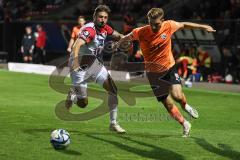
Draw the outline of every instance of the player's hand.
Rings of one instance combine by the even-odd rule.
[[[111,45],[112,50],[116,51],[119,46],[119,43],[117,42],[113,42]]]
[[[212,28],[212,27],[208,25],[204,25],[204,29],[209,32],[216,32],[216,30]]]
[[[71,48],[67,48],[67,52],[71,53],[72,51],[72,49]]]

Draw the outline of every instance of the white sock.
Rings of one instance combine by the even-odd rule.
[[[188,104],[186,102],[185,109],[186,111],[190,112],[192,109],[192,107]]]
[[[117,122],[117,110],[118,100],[116,95],[109,94],[108,97],[108,102],[110,114],[110,123],[112,124],[116,124]]]

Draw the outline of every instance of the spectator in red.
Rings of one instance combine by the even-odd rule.
[[[205,80],[206,82],[208,75],[212,74],[211,73],[211,59],[212,61],[211,57],[208,52],[201,47],[198,47],[198,69],[201,74],[202,74],[204,82]]]
[[[36,27],[37,31],[36,33],[35,31],[36,43],[35,55],[34,57],[35,59],[35,63],[42,64],[46,63],[45,62],[46,50],[45,52],[46,40],[46,32],[44,31],[42,26],[38,24]]]

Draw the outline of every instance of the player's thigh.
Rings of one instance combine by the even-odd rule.
[[[105,81],[104,80],[103,87],[105,90],[114,94],[117,94],[117,88],[113,80],[110,75],[109,75]]]
[[[162,101],[163,100],[167,97],[168,97],[170,88],[172,84],[167,81],[161,78],[165,78],[161,75],[163,74],[155,73],[147,73],[147,75],[149,82],[154,94],[158,101]]]
[[[106,90],[113,93],[117,93],[117,88],[113,80],[105,67],[103,66],[98,74],[96,79],[96,83],[98,83],[100,85]]]
[[[85,75],[86,77],[86,71],[72,71],[71,70],[70,75],[72,82],[72,84],[76,93],[76,94],[78,98],[78,99],[82,99],[87,98],[87,81]]]
[[[174,102],[170,95],[167,96],[167,97],[161,100],[162,103],[167,110],[168,111],[170,112],[174,105]]]
[[[181,99],[183,95],[182,89],[182,85],[180,84],[173,84],[170,88],[170,92],[172,97],[175,99]]]

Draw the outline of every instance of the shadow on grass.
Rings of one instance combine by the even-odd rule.
[[[53,147],[44,148],[47,150],[51,150],[61,153],[74,156],[80,156],[83,154],[79,152],[71,149],[70,148],[62,149],[54,149]]]
[[[216,147],[205,140],[205,139],[193,137],[193,138],[199,146],[200,146],[204,149],[208,151],[224,157],[229,158],[232,160],[239,160],[240,158],[240,152],[232,150],[232,147],[228,145],[224,144],[218,144],[218,147]]]
[[[170,137],[174,137],[174,135],[161,135],[157,134],[143,133],[128,133],[124,135],[121,135],[110,132],[89,132],[85,131],[71,130],[67,130],[70,134],[71,136],[71,134],[88,135],[109,135],[114,136],[112,135],[123,136],[131,136],[143,138],[153,139],[166,138]],[[36,136],[40,133],[49,133],[50,136],[50,133],[54,130],[51,128],[42,128],[40,129],[24,129],[23,132],[24,133],[31,135]]]
[[[82,155],[80,152],[73,150],[66,148],[68,149],[60,150],[55,150],[55,151],[66,154],[71,155],[78,156]]]
[[[43,128],[41,129],[24,129],[23,132],[24,133],[31,135],[36,136],[40,133],[49,133],[49,136],[54,129],[52,128]],[[67,130],[70,134],[73,133],[81,133],[79,131],[75,130]]]
[[[165,159],[172,160],[184,160],[184,157],[181,155],[172,151],[166,149],[150,144],[144,143],[146,142],[142,142],[135,140],[133,140],[128,137],[124,136],[117,136],[119,137],[126,140],[125,142],[132,142],[136,143],[140,146],[146,146],[152,149],[151,151],[144,150],[137,147],[132,147],[126,144],[121,143],[116,141],[113,141],[108,139],[100,138],[100,137],[95,135],[87,134],[86,136],[91,138],[111,144],[123,150],[133,153],[142,157],[155,159],[162,160],[167,160]]]

